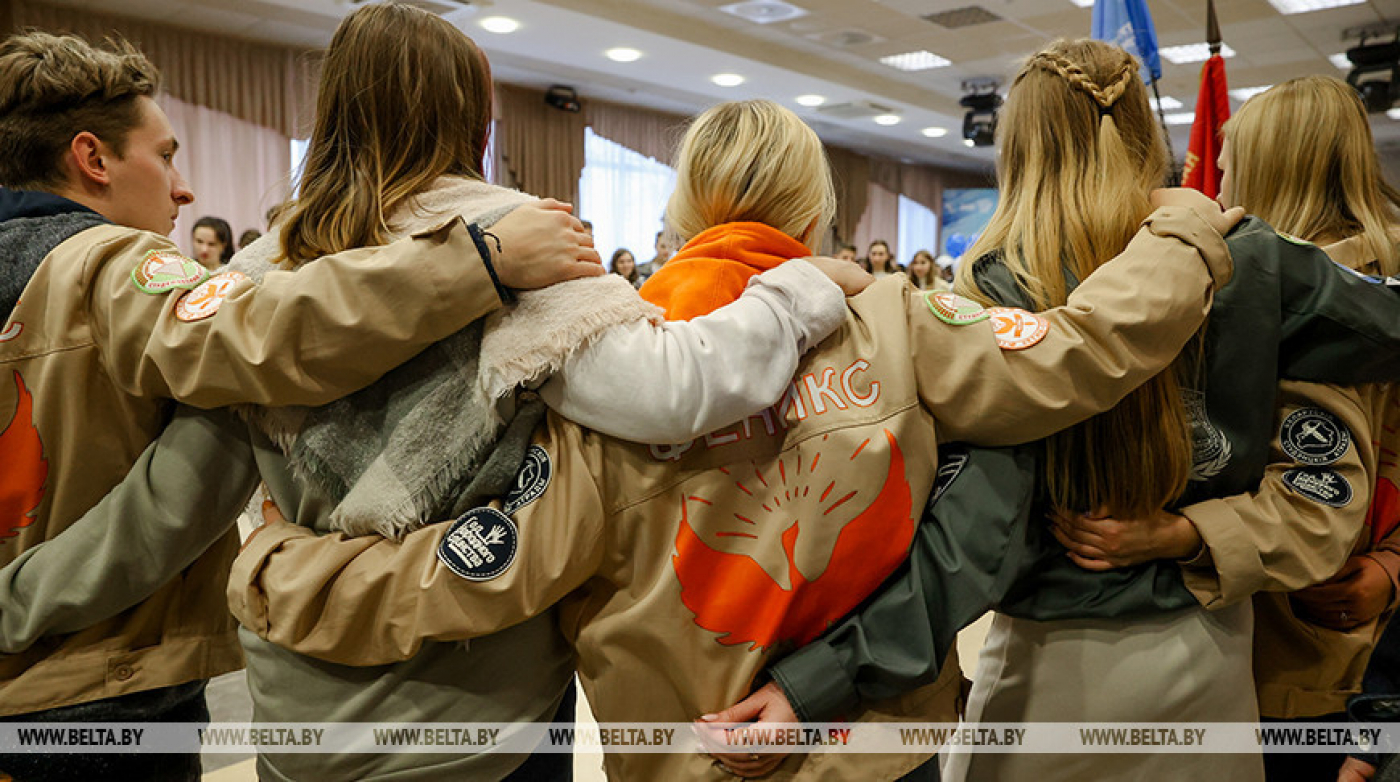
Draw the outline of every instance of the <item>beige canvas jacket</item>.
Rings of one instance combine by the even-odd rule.
[[[271,405],[324,403],[362,387],[425,347],[499,306],[497,295],[464,225],[456,223],[420,239],[325,258],[294,274],[276,271],[261,286],[240,280],[212,317],[187,322],[174,314],[183,289],[154,294],[137,289],[132,274],[150,252],[179,252],[165,237],[108,224],[82,231],[57,246],[40,264],[4,329],[0,349],[0,448],[6,458],[0,481],[0,566],[33,546],[56,537],[114,487],[170,418],[171,398],[206,408],[244,401]],[[214,546],[179,577],[130,610],[76,633],[47,638],[20,654],[0,655],[0,715],[21,714],[205,678],[241,667],[241,656],[222,592],[237,541],[231,537]],[[212,477],[175,473],[163,480],[194,481]]]
[[[474,509],[456,522],[417,530],[402,541],[316,534],[291,524],[266,527],[249,540],[230,577],[230,605],[245,628],[288,649],[345,665],[372,665],[409,658],[426,640],[452,640],[490,633],[560,604],[561,626],[577,651],[582,684],[600,722],[684,722],[742,699],[769,658],[812,638],[851,609],[903,560],[935,474],[937,443],[944,438],[1006,444],[1037,439],[1108,407],[1171,361],[1207,311],[1212,280],[1228,279],[1228,252],[1219,236],[1189,210],[1165,209],[1154,214],[1123,255],[1088,278],[1064,307],[1034,316],[1022,312],[950,326],[934,315],[930,297],[899,276],[879,281],[851,301],[846,324],[802,360],[790,390],[772,409],[690,443],[663,448],[610,440],[551,414],[505,506]],[[925,761],[927,754],[879,756],[832,753],[791,756],[772,778],[894,779]],[[620,779],[730,779],[700,754],[609,754],[608,775]],[[958,689],[949,678],[890,702],[873,705],[852,719],[952,721]],[[996,327],[1003,339],[1023,349],[999,348]],[[1040,341],[1017,339],[1046,328]]]
[[[1389,608],[1374,620],[1343,632],[1323,627],[1297,615],[1287,593],[1261,593],[1254,597],[1255,617],[1254,670],[1262,716],[1277,718],[1306,718],[1345,711],[1347,698],[1360,692],[1361,681],[1375,645],[1395,609],[1400,589],[1394,590]],[[1366,555],[1385,568],[1395,589],[1400,568],[1400,526],[1374,543],[1372,525],[1391,526],[1400,515],[1400,436],[1400,395],[1393,384],[1363,386],[1353,392],[1365,429],[1355,432],[1355,443],[1368,467],[1357,501],[1366,499],[1358,513],[1353,507],[1339,514],[1329,536],[1319,527],[1314,550],[1327,567],[1309,579],[1298,578],[1284,586],[1291,590],[1329,579],[1349,556]],[[1335,261],[1366,273],[1375,273],[1374,260],[1360,241],[1351,238],[1324,248]]]

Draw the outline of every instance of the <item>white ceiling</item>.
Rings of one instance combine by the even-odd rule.
[[[740,0],[472,0],[469,8],[447,14],[484,48],[501,80],[540,86],[567,84],[583,95],[689,114],[724,99],[766,97],[785,103],[807,119],[827,141],[906,160],[985,170],[992,159],[990,150],[965,148],[961,138],[963,80],[993,76],[1005,81],[1023,57],[1051,38],[1088,35],[1092,10],[1056,0],[788,0],[808,13],[796,19],[763,25],[717,10]],[[1348,32],[1374,25],[1400,26],[1400,0],[1371,0],[1342,8],[1285,16],[1264,0],[1217,0],[1217,11],[1225,42],[1238,53],[1225,66],[1231,88],[1264,86],[1305,74],[1347,75],[1327,59],[1358,43]],[[355,6],[348,0],[50,0],[65,5],[139,17],[253,40],[311,47],[326,45],[337,22]],[[1204,41],[1206,0],[1148,0],[1162,47]],[[797,94],[823,94],[830,105],[864,101],[886,106],[902,117],[898,125],[880,127],[867,117],[844,119],[795,104]],[[1199,85],[1200,63],[1175,65],[1164,60],[1160,91],[1193,109]],[[910,74],[880,64],[880,57],[923,49],[951,60],[953,65]],[[921,17],[976,4],[1001,19],[951,30]],[[1372,126],[1386,156],[1400,155],[1400,121],[1376,114]],[[521,29],[505,35],[486,32],[478,21],[497,14],[518,20]],[[644,55],[633,63],[613,63],[602,52],[617,45],[639,49]],[[713,85],[708,77],[724,71],[745,75],[746,83],[729,89]],[[1184,154],[1190,125],[1177,125],[1170,134],[1178,157]],[[840,34],[864,34],[868,42],[842,47],[831,42]],[[949,129],[944,138],[925,138],[919,131],[931,126]]]

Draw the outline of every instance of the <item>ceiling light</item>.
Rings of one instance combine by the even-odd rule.
[[[1159,50],[1160,55],[1174,64],[1185,64],[1205,61],[1210,57],[1209,45],[1205,43],[1193,44],[1163,48]],[[1222,45],[1221,56],[1227,58],[1235,56],[1236,52],[1227,45]]]
[[[1268,0],[1281,14],[1296,14],[1345,6],[1359,4],[1366,0]]]
[[[1393,120],[1400,120],[1400,108],[1393,108],[1395,109],[1390,109],[1385,112],[1386,116]]]
[[[795,100],[798,104],[807,107],[815,107],[823,105],[827,100],[824,96],[813,94],[799,95]]]
[[[1194,112],[1178,113],[1166,114],[1164,119],[1166,124],[1171,125],[1193,124],[1195,116]]]
[[[1345,53],[1339,53],[1328,56],[1328,60],[1336,67],[1345,70],[1349,70],[1352,66],[1352,64]]]
[[[1242,102],[1269,89],[1274,85],[1266,85],[1264,86],[1234,89],[1227,92],[1231,97]]]
[[[1160,99],[1160,106],[1157,98],[1153,98],[1149,99],[1152,107],[1154,111],[1159,110],[1173,110],[1183,108],[1182,102],[1170,96],[1165,96]]]
[[[975,146],[975,142],[971,139],[963,139],[963,145],[970,148]]]
[[[483,18],[479,23],[481,27],[489,32],[500,34],[506,34],[511,33],[519,29],[520,23],[516,20],[507,17],[497,16]]]
[[[624,47],[611,48],[605,52],[605,56],[614,61],[624,63],[632,62],[637,60],[643,55],[640,51],[632,48]]]
[[[873,120],[878,124],[885,126],[890,126],[898,124],[901,120],[900,115],[890,114],[882,114],[874,117]]]
[[[1085,8],[1093,6],[1096,0],[1070,0],[1074,5],[1081,8]]]
[[[938,55],[923,50],[879,58],[882,64],[904,71],[918,71],[951,65],[951,61]]]
[[[722,12],[734,15],[758,24],[765,24],[788,21],[806,16],[809,12],[805,9],[779,0],[750,0],[746,2],[739,2],[722,6],[717,9]]]
[[[720,73],[711,77],[711,81],[718,86],[727,87],[732,87],[740,85],[745,82],[745,78],[741,75],[730,73]]]
[[[939,138],[944,136],[948,133],[948,129],[940,127],[925,127],[921,132],[925,137],[934,138]]]

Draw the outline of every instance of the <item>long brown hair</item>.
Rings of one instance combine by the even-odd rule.
[[[299,263],[349,248],[382,244],[391,238],[386,218],[400,205],[444,174],[480,178],[490,129],[492,92],[489,63],[470,38],[441,18],[409,5],[383,3],[364,6],[347,17],[337,29],[323,65],[315,124],[303,171],[300,195],[280,226],[283,257]]]
[[[974,259],[997,250],[1037,310],[1064,304],[1067,298],[1066,270],[1080,281],[1124,249],[1150,210],[1149,191],[1163,183],[1167,162],[1165,147],[1138,72],[1139,63],[1121,48],[1093,40],[1056,41],[1030,58],[1013,82],[998,126],[1000,200],[988,226],[967,256]],[[1167,370],[1147,382],[1111,410],[1047,439],[1046,478],[1050,501],[1057,508],[1079,511],[1106,510],[1119,518],[1141,518],[1169,504],[1184,491],[1192,462],[1190,424],[1174,370]],[[990,304],[972,276],[973,263],[961,264],[955,288],[965,295]]]
[[[1365,108],[1355,90],[1338,78],[1310,76],[1289,80],[1251,98],[1224,126],[1224,136],[1230,144],[1229,192],[1222,195],[1279,230],[1312,241],[1337,240],[1360,235],[1386,275],[1400,274],[1400,255],[1388,230],[1397,221],[1393,206],[1400,204],[1400,194],[1383,180]]]

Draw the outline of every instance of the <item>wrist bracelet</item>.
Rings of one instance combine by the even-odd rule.
[[[495,235],[485,231],[475,224],[468,224],[469,234],[488,273],[498,296],[504,304],[513,304],[516,300],[514,293],[501,282],[492,262],[490,249],[484,238],[489,237],[495,242],[497,249],[497,254],[503,254],[500,239]]]

